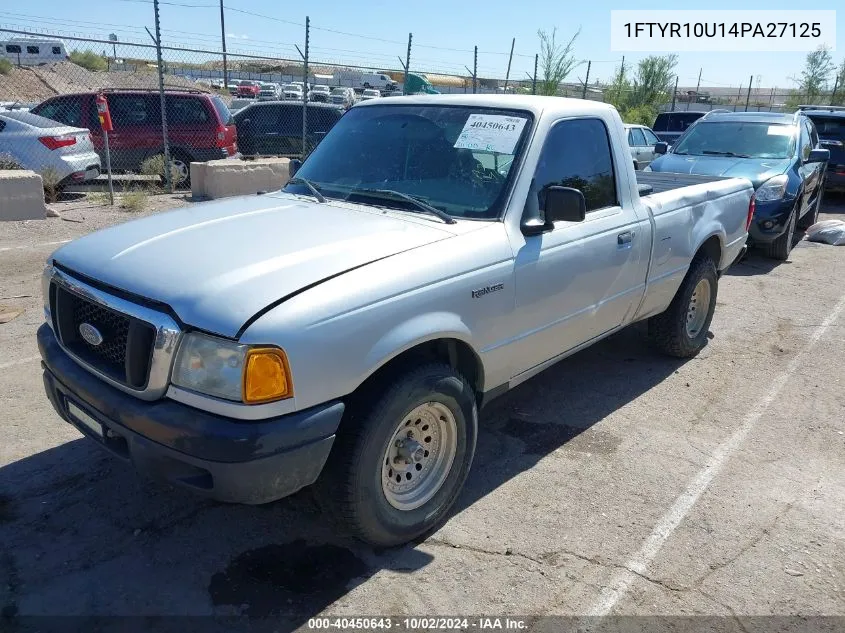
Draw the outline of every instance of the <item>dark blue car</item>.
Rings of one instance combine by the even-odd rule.
[[[791,250],[795,228],[806,228],[816,221],[824,189],[824,183],[830,152],[821,148],[817,131],[811,120],[799,112],[795,114],[713,112],[697,120],[670,149],[663,143],[658,143],[654,149],[663,155],[653,161],[647,170],[654,171],[748,178],[755,188],[754,200],[756,207],[752,223],[749,229],[751,244],[762,247],[770,257],[786,261]]]
[[[820,145],[830,151],[830,158],[825,185],[825,191],[832,191],[845,192],[845,107],[839,106],[799,106],[803,113],[814,123],[820,139]]]

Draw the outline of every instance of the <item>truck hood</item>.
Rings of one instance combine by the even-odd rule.
[[[785,172],[791,163],[791,159],[763,159],[710,156],[677,155],[669,153],[658,158],[650,164],[651,170],[655,172],[666,172],[746,178],[751,181],[755,189],[768,179]]]
[[[274,302],[347,271],[401,252],[450,237],[454,234],[422,219],[404,220],[375,209],[343,204],[318,204],[287,194],[237,197],[200,204],[130,222],[90,234],[65,245],[53,253],[53,259],[61,266],[123,291],[169,305],[185,324],[233,338],[251,317]]]

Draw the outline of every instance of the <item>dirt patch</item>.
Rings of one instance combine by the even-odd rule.
[[[7,75],[0,75],[0,101],[18,101],[22,103],[38,103],[54,95],[84,92],[106,88],[133,88],[154,90],[158,88],[158,77],[154,70],[142,71],[118,71],[92,72],[71,62],[59,62],[36,67],[13,67]],[[183,77],[167,76],[166,83],[169,88],[201,89],[200,85]]]

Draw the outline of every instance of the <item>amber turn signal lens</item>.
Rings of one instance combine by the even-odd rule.
[[[243,396],[244,403],[255,404],[273,401],[289,397],[293,395],[292,385],[286,357],[283,351],[277,348],[254,348],[247,351],[244,375]]]

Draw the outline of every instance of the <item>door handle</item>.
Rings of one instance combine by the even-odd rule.
[[[617,239],[617,245],[621,248],[626,247],[630,247],[634,236],[634,232],[629,231],[618,234]]]

